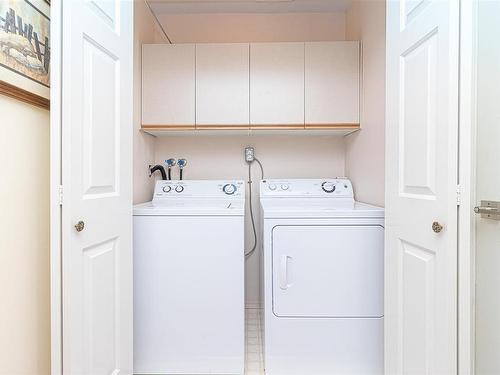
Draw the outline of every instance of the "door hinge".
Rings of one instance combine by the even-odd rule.
[[[59,185],[58,190],[58,195],[59,205],[63,206],[63,186],[61,185]]]
[[[456,200],[457,206],[460,206],[461,204],[461,189],[460,185],[457,185],[456,190]]]

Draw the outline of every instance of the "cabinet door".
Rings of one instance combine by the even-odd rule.
[[[183,44],[173,45],[157,44],[155,45],[143,45],[142,72],[142,125],[189,126],[194,127],[195,123],[195,44]]]
[[[249,123],[249,44],[197,44],[196,49],[196,121],[197,127],[238,126],[248,127]]]
[[[343,42],[313,42],[305,44],[305,119],[306,125],[334,124],[359,124],[359,42]]]
[[[250,45],[250,117],[251,125],[288,125],[304,127],[304,43],[256,43]]]

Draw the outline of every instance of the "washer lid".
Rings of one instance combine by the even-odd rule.
[[[244,201],[240,200],[210,199],[198,199],[182,200],[178,200],[171,200],[159,202],[151,202],[135,205],[133,208],[133,215],[136,216],[244,216]]]
[[[305,217],[324,218],[355,217],[369,217],[384,218],[384,208],[357,202],[340,202],[330,199],[323,199],[319,198],[315,199],[302,199],[298,198],[290,199],[271,199],[261,198],[261,205],[264,218],[301,218]]]

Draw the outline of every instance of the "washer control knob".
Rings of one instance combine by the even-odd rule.
[[[321,186],[322,186],[322,190],[327,193],[333,193],[336,189],[336,187],[334,183],[325,181],[326,182],[323,182]]]
[[[180,193],[184,191],[184,187],[181,185],[179,185],[175,187],[175,191],[178,193]]]
[[[275,191],[277,187],[275,184],[271,184],[268,186],[269,190],[274,191]]]
[[[284,191],[289,190],[290,186],[287,184],[282,184],[281,187],[282,191],[283,189]]]
[[[237,189],[236,185],[232,184],[225,184],[222,189],[225,194],[228,195],[232,195],[236,193]]]
[[[164,186],[162,190],[163,190],[163,192],[167,193],[171,191],[172,189],[173,188],[169,185],[165,185],[167,186]]]

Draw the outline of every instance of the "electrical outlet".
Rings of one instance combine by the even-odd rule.
[[[254,147],[248,146],[246,146],[244,151],[245,153],[245,160],[247,163],[251,163],[254,161],[255,157],[255,151]]]

